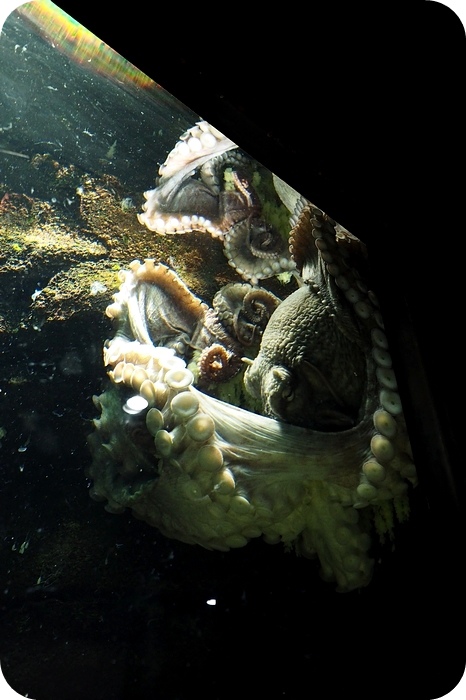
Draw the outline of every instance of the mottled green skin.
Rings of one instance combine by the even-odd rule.
[[[345,333],[337,323],[325,288],[314,288],[306,283],[281,303],[271,317],[263,335],[260,351],[252,366],[248,368],[245,377],[246,388],[255,396],[262,396],[264,414],[295,424],[322,430],[339,430],[352,427],[357,420],[366,374],[364,356],[360,348],[351,338],[350,320],[346,321],[349,333]]]

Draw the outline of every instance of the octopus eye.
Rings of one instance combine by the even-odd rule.
[[[251,226],[251,237],[253,241],[253,245],[262,250],[269,248],[273,242],[273,237],[271,228],[264,222],[259,220],[255,220]]]
[[[248,345],[252,344],[254,337],[254,330],[255,329],[251,328],[250,324],[245,324],[242,331],[240,339],[241,340],[243,344]]]
[[[283,390],[282,394],[282,398],[289,402],[293,401],[294,397],[294,392],[291,387],[287,387]]]

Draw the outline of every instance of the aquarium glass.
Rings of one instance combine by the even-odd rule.
[[[240,695],[247,676],[262,680],[263,697],[289,697],[294,681],[330,667],[339,649],[330,629],[361,625],[389,572],[393,546],[409,526],[410,500],[417,478],[389,346],[371,272],[370,253],[357,235],[288,185],[222,132],[124,59],[50,1],[24,3],[6,17],[0,37],[0,365],[1,561],[3,620],[0,660],[4,677],[17,692],[31,698],[193,697],[226,698],[234,678]],[[271,664],[280,656],[280,672],[265,671],[255,656],[258,648]]]

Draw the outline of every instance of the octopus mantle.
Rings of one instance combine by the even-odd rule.
[[[106,313],[116,321],[116,335],[104,345],[104,362],[110,378],[109,388],[93,400],[101,414],[89,439],[93,460],[89,470],[92,498],[106,501],[106,509],[115,514],[128,509],[168,537],[222,551],[244,546],[250,539],[262,536],[267,543],[283,543],[302,555],[319,560],[322,575],[344,592],[366,585],[372,577],[374,536],[390,530],[394,514],[408,513],[408,489],[417,479],[381,315],[370,282],[365,248],[359,240],[275,177],[274,187],[288,213],[289,227],[284,237],[267,217],[254,183],[255,164],[220,133],[203,121],[185,133],[160,170],[157,188],[146,194],[147,203],[139,221],[161,235],[199,230],[223,242],[227,259],[244,280],[218,290],[211,307],[193,294],[174,271],[150,258],[132,263],[121,275],[122,285]],[[285,272],[295,278],[295,289],[281,300],[257,282]],[[231,386],[240,406],[220,399]]]

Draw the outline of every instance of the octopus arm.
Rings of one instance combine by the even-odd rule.
[[[165,180],[176,177],[178,182],[189,175],[192,171],[200,167],[215,156],[219,155],[237,147],[237,145],[214,127],[202,120],[184,133],[168,156],[166,162],[159,168],[159,176]]]
[[[250,413],[207,396],[189,384],[189,371],[181,370],[163,372],[172,387],[168,386],[161,409],[147,414],[146,422],[149,433],[142,441],[138,418],[126,420],[116,387],[95,400],[103,414],[95,423],[98,433],[90,436],[90,444],[95,458],[89,474],[94,479],[93,498],[108,500],[107,509],[111,512],[120,512],[129,506],[137,517],[160,529],[167,536],[213,549],[225,550],[245,545],[250,538],[263,535],[268,543],[281,542],[295,546],[306,557],[319,557],[325,576],[335,579],[343,591],[368,583],[371,565],[364,548],[366,541],[353,506],[355,480],[348,471],[361,461],[360,445],[367,443],[367,426],[363,424],[345,434],[319,434],[256,415],[252,426]],[[350,556],[353,569],[348,572],[345,561]],[[150,435],[154,435],[155,455],[150,447]],[[134,435],[130,428],[133,419],[135,427]]]
[[[181,223],[176,223],[174,231],[160,222],[160,217],[166,212],[170,212],[170,205],[185,184],[192,175],[214,157],[236,148],[236,144],[206,122],[199,122],[194,126],[186,131],[169,154],[166,161],[159,169],[159,177],[157,186],[153,189],[146,191],[144,195],[147,200],[143,206],[143,212],[137,215],[139,222],[151,230],[161,233],[170,232],[182,232]],[[187,230],[191,230],[192,224],[185,224]]]
[[[159,170],[158,187],[147,193],[140,221],[159,234],[205,231],[222,240],[228,262],[249,284],[226,286],[214,300],[214,311],[194,296],[174,272],[150,259],[132,262],[121,274],[123,284],[105,313],[119,322],[115,337],[104,345],[104,361],[112,384],[94,401],[101,414],[89,439],[93,460],[89,470],[94,498],[107,501],[106,509],[117,514],[126,508],[167,536],[221,551],[244,546],[251,538],[262,536],[270,544],[281,542],[307,557],[318,557],[324,579],[336,581],[339,590],[351,590],[368,584],[372,574],[371,533],[391,530],[380,522],[409,509],[408,490],[417,480],[387,338],[368,269],[364,244],[360,240],[276,177],[274,187],[289,214],[289,247],[276,237],[255,194],[245,155],[242,162],[234,143],[203,121],[186,131]],[[262,405],[262,416],[204,394],[183,357],[191,355],[185,343],[207,353],[207,368],[223,378],[225,369],[236,370],[247,344],[249,365],[243,377],[244,388]],[[284,271],[295,277],[299,287],[281,302],[250,286]],[[136,393],[148,404],[140,412],[131,402]]]
[[[216,439],[225,457],[239,464],[248,464],[247,473],[259,472],[269,474],[279,472],[287,479],[294,477],[315,480],[327,479],[338,480],[339,475],[344,481],[354,470],[354,466],[361,458],[359,447],[363,436],[368,433],[368,426],[364,424],[343,433],[324,433],[279,422],[274,419],[255,414],[252,422],[250,412],[207,395],[191,386],[190,391],[195,393],[202,411],[211,416],[215,423]]]

